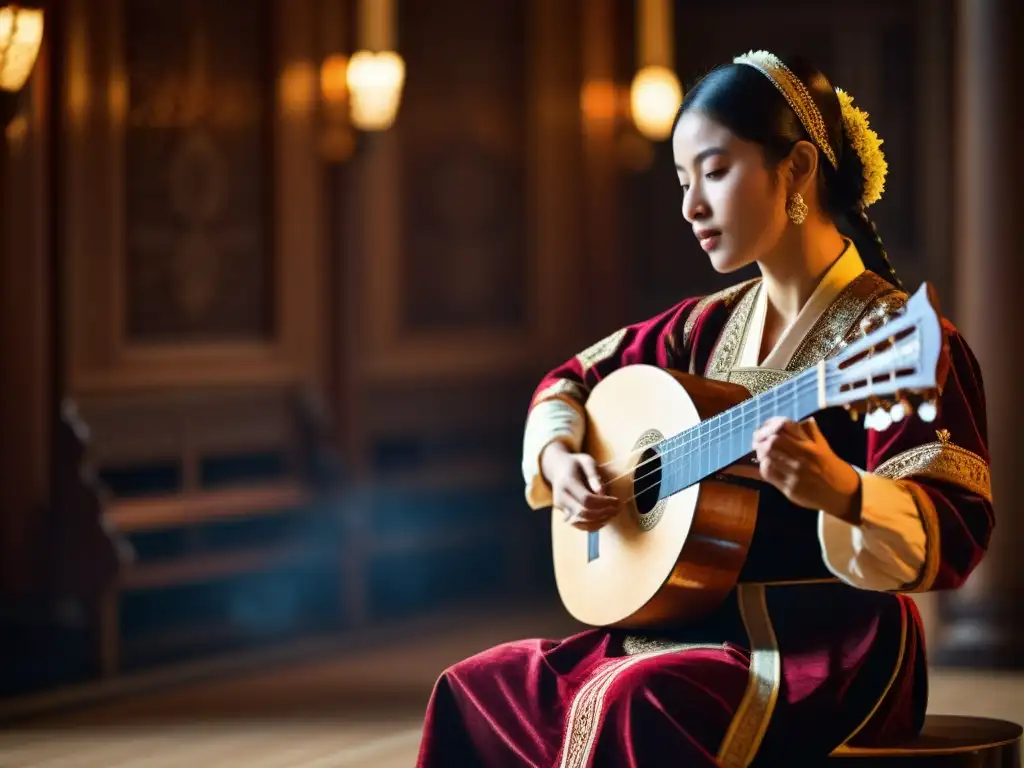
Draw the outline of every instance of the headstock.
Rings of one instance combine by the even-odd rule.
[[[926,282],[911,297],[901,312],[872,328],[870,323],[862,325],[862,336],[848,345],[835,357],[825,362],[822,398],[826,407],[843,406],[856,418],[859,412],[866,413],[865,428],[881,430],[911,415],[915,408],[919,418],[929,423],[937,417],[937,392],[939,385],[939,362],[943,344],[943,333],[934,289]]]

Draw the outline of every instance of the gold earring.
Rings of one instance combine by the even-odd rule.
[[[808,213],[808,208],[801,194],[799,193],[793,193],[788,200],[786,208],[787,215],[794,224],[799,225],[804,222]]]

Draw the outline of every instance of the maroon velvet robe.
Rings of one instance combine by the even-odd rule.
[[[740,583],[717,613],[697,625],[646,636],[595,628],[563,640],[539,639],[507,643],[457,663],[440,675],[428,707],[418,766],[725,766],[802,764],[848,745],[881,744],[908,737],[921,727],[927,702],[926,660],[921,620],[907,592],[958,587],[981,559],[994,524],[989,492],[984,393],[978,363],[954,327],[943,322],[948,344],[942,360],[948,371],[941,391],[939,420],[930,424],[911,417],[882,432],[868,432],[842,412],[818,414],[818,423],[833,449],[848,462],[901,482],[915,498],[927,536],[925,561],[917,580],[896,593],[854,588],[836,578],[824,565],[817,536],[817,512],[795,507],[769,486],[762,487],[756,533]],[[649,321],[627,327],[550,372],[538,387],[532,404],[554,397],[580,402],[602,377],[624,364],[647,363],[741,383],[755,393],[779,382],[734,365],[756,280],[704,298],[685,301]],[[862,318],[884,315],[903,305],[907,296],[867,271],[845,289],[810,332],[788,368],[795,373],[828,356],[856,332]]]

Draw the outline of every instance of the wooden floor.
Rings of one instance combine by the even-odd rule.
[[[499,618],[479,614],[452,620],[446,630],[408,636],[371,650],[340,652],[231,676],[116,699],[59,714],[50,714],[0,730],[0,768],[159,767],[332,768],[336,766],[387,768],[412,766],[417,749],[423,710],[437,673],[458,659],[503,640],[538,635],[558,636],[574,630],[554,605]],[[933,712],[984,715],[1024,722],[1023,678],[997,674],[935,672],[930,707]]]

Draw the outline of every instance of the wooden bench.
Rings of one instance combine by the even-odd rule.
[[[881,768],[924,768],[929,765],[938,768],[1017,768],[1021,765],[1021,749],[1022,727],[1014,723],[993,719],[944,715],[929,715],[918,737],[904,744],[880,748],[849,747],[841,748],[832,754],[828,762],[838,768],[860,766],[877,766]]]
[[[297,388],[271,386],[153,393],[84,400],[65,411],[65,441],[77,439],[83,443],[65,462],[81,461],[79,468],[65,467],[64,474],[89,481],[99,497],[95,512],[118,557],[115,572],[105,581],[95,603],[95,632],[100,673],[109,677],[121,668],[121,608],[124,595],[206,583],[243,574],[255,574],[307,560],[315,543],[311,539],[254,541],[240,546],[224,545],[225,534],[212,545],[210,527],[231,525],[239,529],[262,518],[308,516],[320,510],[338,480],[339,470],[312,403]],[[162,537],[174,546],[165,545],[159,556],[146,556],[144,543]],[[80,491],[66,516],[80,518],[84,512]],[[173,632],[156,632],[154,640],[166,644]],[[331,542],[321,542],[330,557]]]

